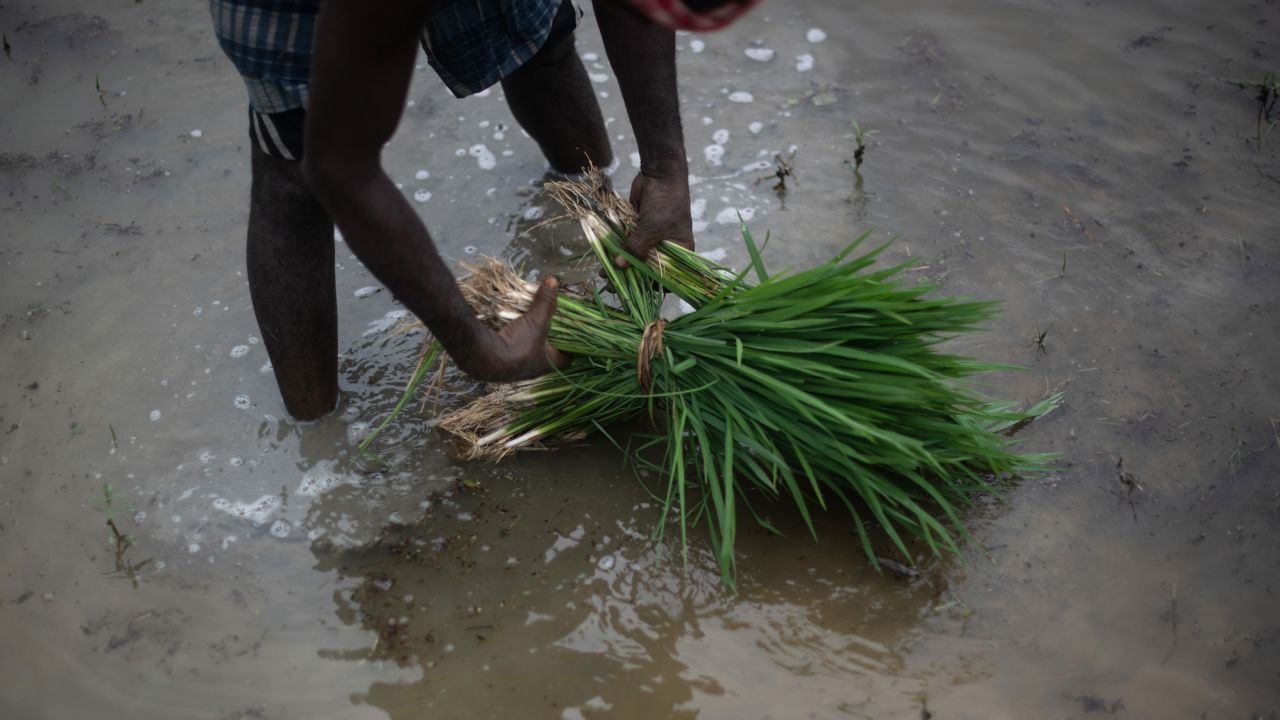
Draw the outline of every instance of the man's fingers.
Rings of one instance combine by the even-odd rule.
[[[559,281],[555,278],[546,278],[541,284],[525,314],[527,320],[536,327],[541,328],[544,333],[556,308],[557,302]]]
[[[563,369],[569,366],[572,361],[572,356],[559,350],[549,343],[545,344],[546,359],[551,367],[557,369]]]
[[[624,248],[628,254],[637,259],[643,260],[647,258],[652,245],[657,244],[651,241],[651,234],[642,232],[638,228],[624,243]],[[628,267],[629,263],[623,255],[617,255],[614,259],[615,266],[622,268]]]

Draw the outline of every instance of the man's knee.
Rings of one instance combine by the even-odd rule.
[[[563,0],[547,38],[541,48],[534,55],[512,74],[513,76],[526,70],[533,72],[543,69],[559,67],[568,60],[576,58],[575,41],[574,37],[577,13],[572,0]]]

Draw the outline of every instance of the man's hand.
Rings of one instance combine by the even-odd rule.
[[[638,225],[625,242],[625,249],[633,257],[644,260],[652,249],[660,245],[662,241],[669,240],[690,250],[694,248],[687,173],[678,178],[661,178],[649,176],[642,172],[634,178],[629,199],[638,211]],[[619,267],[626,267],[628,262],[620,255],[614,258],[614,263]]]
[[[572,358],[547,343],[548,329],[557,304],[558,281],[548,278],[540,287],[528,309],[522,316],[497,331],[481,330],[488,333],[465,352],[453,356],[460,369],[475,379],[490,382],[507,382],[540,376],[554,369],[566,367]]]
[[[674,32],[657,24],[616,0],[594,0],[596,17],[607,54],[620,87],[639,150],[641,169],[631,188],[631,202],[639,211],[638,225],[626,242],[625,249],[634,257],[642,259],[665,239],[689,248],[694,248],[689,203],[688,170],[681,125],[677,89]],[[613,263],[624,268],[626,261],[618,256]]]

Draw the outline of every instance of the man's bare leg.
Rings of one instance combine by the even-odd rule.
[[[569,34],[558,42],[548,43],[532,58],[501,82],[511,111],[524,130],[537,142],[551,166],[560,173],[573,174],[583,171],[590,163],[603,168],[612,163],[613,158],[606,129],[591,81],[576,51],[573,35]]]
[[[313,420],[330,412],[337,402],[337,322],[333,223],[309,189],[302,175],[301,163],[268,156],[252,143],[252,180],[247,249],[248,278],[254,310],[286,408],[298,420]]]

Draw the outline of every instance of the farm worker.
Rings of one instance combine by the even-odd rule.
[[[381,167],[380,153],[401,120],[420,43],[432,68],[458,98],[500,83],[511,112],[558,174],[576,174],[591,165],[607,167],[613,159],[600,109],[572,37],[580,14],[571,0],[209,0],[216,36],[248,87],[252,169],[247,250],[248,279],[253,306],[287,410],[299,420],[316,419],[332,411],[338,398],[334,223],[358,258],[440,340],[458,367],[480,381],[507,381],[536,376],[568,361],[545,341],[555,304],[556,280],[545,280],[527,314],[496,332],[476,320],[420,218]],[[665,238],[693,247],[687,168],[677,96],[674,30],[716,30],[744,12],[758,0],[594,0],[594,10],[605,48],[620,87],[639,149],[641,168],[631,187],[631,200],[639,210],[639,224],[626,250],[640,258]]]

